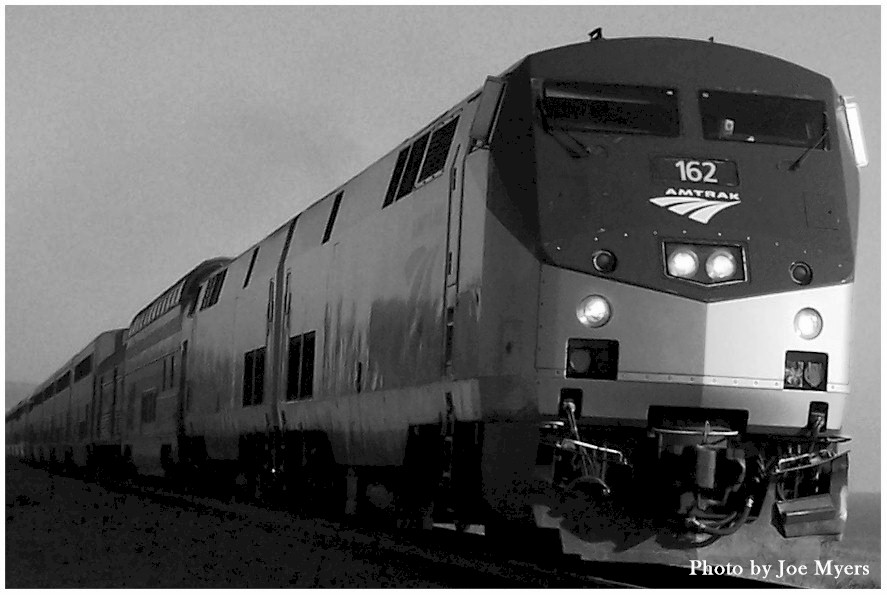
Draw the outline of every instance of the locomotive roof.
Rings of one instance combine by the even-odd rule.
[[[690,39],[661,37],[639,37],[634,38],[600,39],[552,48],[528,55],[524,62],[532,77],[536,71],[544,71],[549,76],[578,76],[581,56],[582,74],[612,79],[612,82],[648,82],[666,84],[687,80],[694,80],[713,86],[743,86],[743,81],[753,81],[773,91],[793,95],[806,95],[831,87],[831,81],[826,77],[809,69],[768,54],[716,42]],[[588,58],[592,58],[590,68]]]

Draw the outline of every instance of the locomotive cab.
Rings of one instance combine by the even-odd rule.
[[[491,149],[492,169],[500,180],[487,197],[490,214],[520,243],[499,265],[522,271],[519,261],[532,258],[539,261],[538,289],[535,314],[534,401],[543,419],[538,470],[560,488],[589,492],[624,504],[656,531],[669,526],[681,547],[703,547],[765,515],[784,536],[840,536],[846,517],[847,456],[840,430],[849,389],[849,334],[858,198],[857,162],[845,105],[827,78],[770,56],[717,44],[673,39],[599,40],[531,55],[511,71]],[[514,298],[501,309],[528,308]]]

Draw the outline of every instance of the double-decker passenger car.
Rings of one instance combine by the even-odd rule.
[[[589,557],[679,563],[702,555],[711,562],[778,554],[780,559],[817,555],[822,541],[841,534],[846,516],[847,457],[840,432],[850,392],[849,329],[859,191],[856,167],[864,162],[856,105],[843,100],[826,77],[773,57],[716,43],[657,38],[604,40],[595,35],[591,41],[532,54],[405,140],[388,154],[237,257],[204,262],[135,317],[121,353],[111,400],[115,457],[145,473],[176,472],[246,487],[252,496],[318,503],[348,512],[382,509],[405,521],[483,522],[491,535],[512,537],[526,524],[557,529],[565,550]],[[43,447],[47,439],[20,429],[20,410],[7,417],[24,448]],[[41,422],[32,410],[24,426]]]

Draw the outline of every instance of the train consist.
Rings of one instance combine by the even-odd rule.
[[[595,559],[673,562],[816,556],[823,544],[840,536],[845,523],[848,455],[840,432],[850,393],[850,316],[859,196],[857,169],[865,160],[856,106],[839,96],[828,78],[776,58],[718,43],[659,38],[605,40],[595,33],[589,42],[533,53],[445,112],[375,163],[235,258],[214,258],[197,266],[135,315],[129,327],[100,334],[6,417],[7,449],[29,459],[114,472],[164,475],[341,513],[384,512],[402,524],[484,523],[488,534],[518,544],[525,527],[557,529],[564,550]]]

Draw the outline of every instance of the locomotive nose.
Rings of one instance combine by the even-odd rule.
[[[707,303],[564,269],[543,267],[536,355],[540,412],[555,413],[557,396],[564,390],[581,390],[585,393],[584,416],[624,419],[646,424],[651,406],[708,407],[748,411],[748,426],[802,428],[807,424],[811,400],[829,404],[829,429],[840,428],[845,396],[849,389],[848,336],[851,287],[838,286]],[[725,255],[719,247],[710,248],[702,262]],[[790,390],[815,390],[815,398],[797,398]],[[588,325],[587,319],[602,320],[606,302],[606,324]],[[789,371],[797,369],[798,382],[791,383]]]

